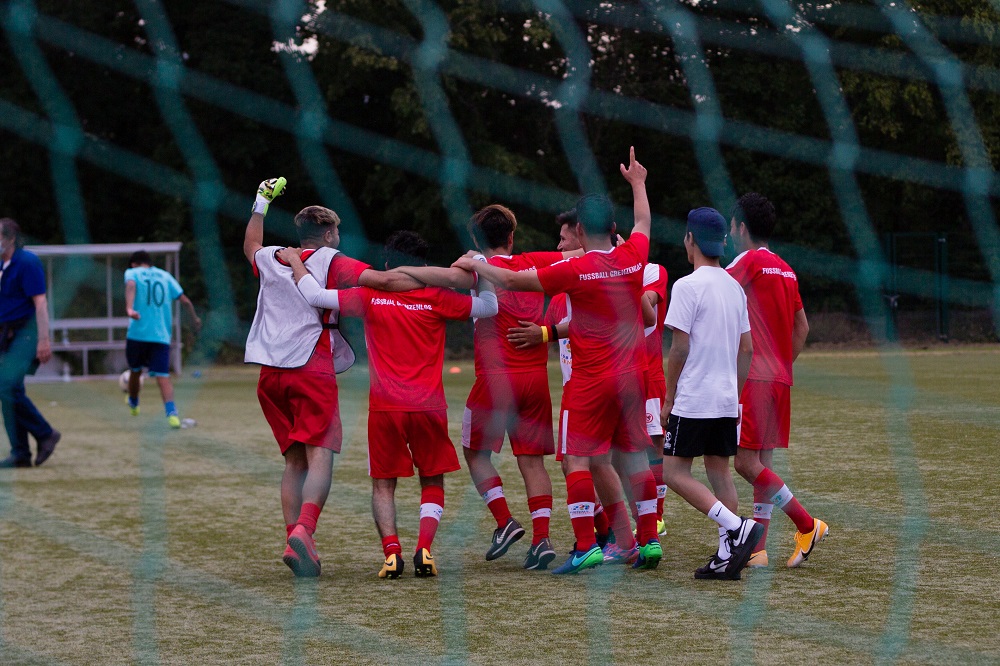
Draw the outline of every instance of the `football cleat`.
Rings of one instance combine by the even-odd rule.
[[[763,550],[752,553],[746,568],[763,568],[769,566],[768,556],[766,550]]]
[[[556,554],[548,538],[543,538],[538,544],[532,545],[529,549],[524,563],[523,568],[529,570],[545,570],[550,562],[554,559]]]
[[[609,531],[608,533],[601,535],[595,531],[595,539],[598,546],[603,549],[606,545],[610,543],[614,543],[613,534]]]
[[[810,555],[815,545],[824,539],[829,530],[828,526],[824,521],[814,518],[814,524],[813,528],[810,532],[803,534],[797,531],[794,536],[795,542],[795,550],[786,565],[790,568],[795,568],[802,564]]]
[[[695,570],[694,578],[701,580],[721,580],[725,579],[734,580],[740,580],[741,577],[739,571],[730,571],[730,560],[720,558],[717,553],[713,553],[706,564]]]
[[[297,577],[316,577],[320,575],[321,569],[320,561],[313,538],[303,525],[296,525],[288,538],[287,543],[298,559],[293,560],[283,557],[285,564],[289,566]]]
[[[402,573],[404,568],[404,562],[400,555],[396,553],[392,553],[386,557],[381,569],[378,573],[378,578],[398,579]]]
[[[603,559],[604,563],[611,563],[632,564],[638,556],[639,551],[637,545],[628,550],[624,550],[612,543],[602,547]]]
[[[600,548],[596,544],[586,551],[579,551],[574,548],[569,557],[564,563],[552,570],[552,573],[557,575],[570,574],[575,574],[585,569],[594,567],[603,564],[604,560],[603,554]]]
[[[666,529],[665,522],[661,519],[657,521],[657,535],[661,537],[666,535]]]
[[[132,416],[139,416],[140,414],[140,409],[139,405],[133,406],[129,405],[129,409],[131,417]]]
[[[434,559],[429,550],[425,548],[422,548],[415,553],[414,557],[415,577],[430,577],[437,576],[437,570]]]
[[[638,548],[638,556],[632,565],[634,569],[656,569],[662,556],[662,547],[658,540],[654,539],[650,539],[645,545]]]
[[[731,556],[727,571],[732,574],[737,574],[746,566],[754,548],[764,534],[764,526],[750,519],[741,517],[741,525],[735,529],[727,531]]]
[[[485,555],[485,559],[488,561],[494,560],[504,555],[512,544],[524,536],[525,531],[521,525],[513,518],[509,518],[506,524],[502,527],[498,528],[494,531],[491,544]]]
[[[181,422],[178,414],[174,413],[167,416],[168,423],[171,428],[178,429],[181,427]]]
[[[294,572],[296,571],[299,563],[299,557],[293,549],[286,542],[286,547],[281,560]]]

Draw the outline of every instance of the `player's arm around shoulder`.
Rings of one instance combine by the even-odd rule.
[[[452,266],[468,271],[478,273],[480,277],[509,291],[543,291],[541,283],[538,278],[537,271],[523,271],[517,272],[507,269],[494,266],[486,262],[475,259],[471,256],[465,255],[454,262]]]

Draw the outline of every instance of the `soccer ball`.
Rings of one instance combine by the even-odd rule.
[[[129,388],[129,382],[130,378],[131,370],[127,369],[119,376],[118,384],[123,393],[127,393]],[[144,384],[145,378],[145,374],[140,374],[140,389]]]

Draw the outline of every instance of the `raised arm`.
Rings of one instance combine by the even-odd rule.
[[[676,394],[678,379],[689,355],[690,347],[690,339],[689,334],[678,329],[673,329],[672,344],[667,356],[666,381],[666,392],[660,418],[662,427],[666,427],[672,408]]]
[[[252,213],[245,232],[244,247],[243,246],[245,256],[249,262],[253,263],[256,252],[263,247],[263,237],[264,219],[271,201],[283,193],[287,180],[283,177],[267,179],[260,183],[252,210]]]
[[[468,256],[463,256],[452,265],[467,271],[474,271],[487,280],[510,291],[531,291],[542,292],[543,289],[535,271],[525,271],[517,272],[502,268],[496,267]]]
[[[620,164],[620,170],[624,178],[630,183],[633,192],[634,206],[634,221],[633,232],[638,232],[649,238],[651,233],[651,214],[645,184],[647,173],[646,168],[636,161],[634,147],[630,147],[630,162],[627,169],[624,164]]]
[[[792,335],[792,361],[794,362],[804,347],[809,331],[809,327],[806,315],[804,309],[800,309],[794,314],[794,319]]]

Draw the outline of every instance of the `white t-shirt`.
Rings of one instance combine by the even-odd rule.
[[[737,371],[737,359],[741,334],[750,331],[746,295],[740,284],[722,268],[702,266],[691,274],[676,281],[673,287],[665,323],[672,329],[683,331],[690,336],[689,354],[679,377],[672,411],[674,415],[690,418],[737,417],[739,401]]]

